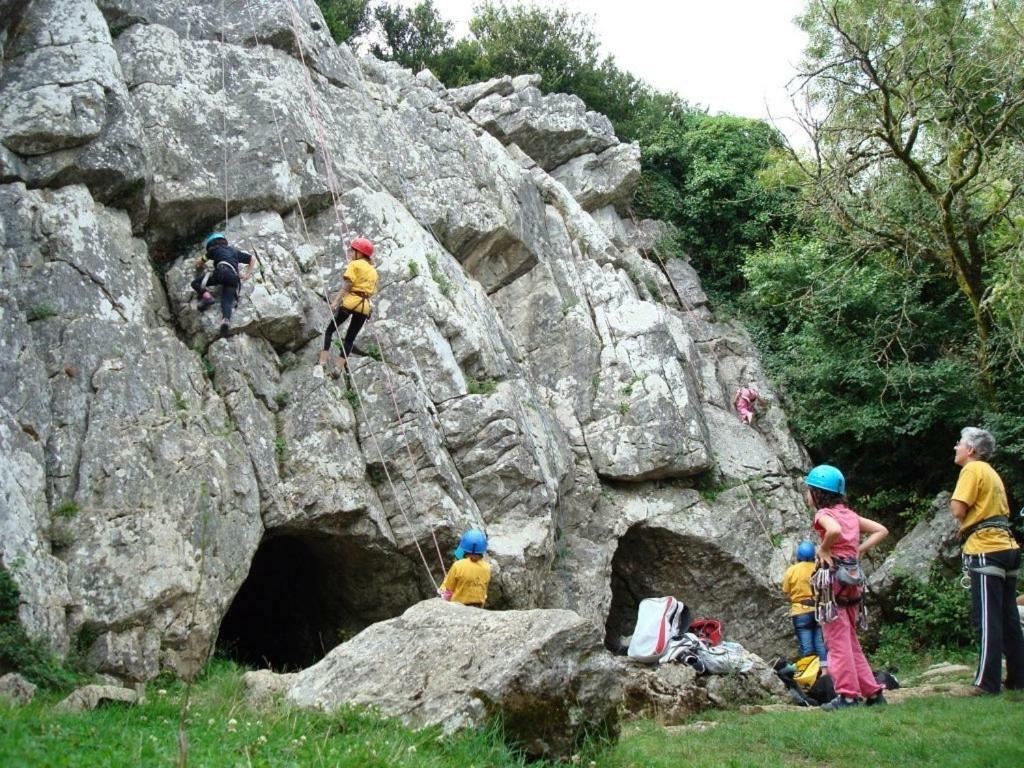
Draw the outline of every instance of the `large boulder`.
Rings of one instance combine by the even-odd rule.
[[[347,705],[369,705],[414,727],[441,726],[445,732],[479,726],[498,716],[508,738],[533,756],[567,756],[587,733],[616,732],[621,689],[610,658],[601,648],[600,637],[588,623],[569,611],[547,610],[493,612],[430,599],[412,607],[400,617],[369,628],[296,676],[285,700],[300,706],[332,710]]]
[[[926,584],[936,569],[951,577],[961,571],[960,551],[962,547],[957,534],[958,525],[949,512],[950,494],[944,491],[935,498],[927,515],[905,536],[899,541],[883,562],[869,577],[869,587],[874,594],[884,601],[900,578],[907,578]]]
[[[619,143],[608,117],[587,110],[583,101],[574,95],[562,94],[543,95],[539,89],[531,85],[508,95],[496,92],[477,101],[468,112],[470,117],[505,144],[514,144],[546,170],[555,169],[575,157],[589,153],[601,152]]]
[[[754,664],[748,672],[725,675],[700,675],[690,666],[675,663],[648,665],[637,663],[622,657],[616,657],[616,663],[623,681],[623,707],[626,715],[632,718],[652,718],[663,725],[678,725],[701,711],[714,708],[734,709],[744,705],[779,703],[787,701],[785,686],[771,667],[758,657],[748,656]]]
[[[613,205],[620,209],[628,208],[632,201],[633,194],[640,179],[640,147],[636,144],[617,144],[598,154],[590,153],[573,159],[552,171],[551,175],[564,185],[585,210],[594,211],[605,206]]]

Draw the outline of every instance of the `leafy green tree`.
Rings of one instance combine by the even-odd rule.
[[[410,9],[399,4],[384,3],[375,7],[373,13],[383,37],[383,41],[371,43],[370,50],[375,56],[394,61],[415,71],[430,67],[446,52],[453,48],[452,23],[443,18],[431,0],[422,0]]]
[[[809,181],[809,202],[816,211],[826,211],[840,227],[835,230],[850,257],[880,251],[902,254],[920,272],[937,267],[956,285],[974,322],[977,363],[992,400],[996,313],[987,301],[994,277],[1019,257],[1024,176],[1024,35],[1024,14],[1019,0],[995,3],[988,0],[933,0],[927,3],[898,0],[812,0],[800,21],[809,38],[801,90],[807,100],[807,125],[815,147],[810,159],[800,161]]]
[[[352,43],[355,39],[363,36],[369,31],[372,21],[370,15],[370,0],[317,0],[331,34],[335,41],[339,43]]]
[[[761,175],[771,166],[784,141],[775,129],[761,121],[726,115],[711,115],[652,101],[653,120],[635,122],[631,130],[642,146],[644,171],[636,201],[640,213],[672,222],[679,228],[681,245],[689,252],[707,288],[713,292],[739,292],[744,280],[740,268],[746,250],[770,243],[773,234],[789,222],[793,191],[785,186],[762,184]]]
[[[515,5],[510,7],[488,0],[475,8],[470,27],[492,71],[510,75],[541,74],[543,91],[577,93],[594,78],[599,66],[599,42],[588,17],[562,9],[544,9],[534,6]]]
[[[786,394],[787,415],[816,461],[829,461],[845,469],[857,505],[895,525],[911,522],[932,495],[955,478],[951,447],[962,425],[979,422],[985,414],[975,392],[974,360],[967,343],[974,329],[970,316],[955,311],[959,297],[939,270],[921,271],[898,254],[875,252],[857,261],[845,260],[832,244],[814,234],[780,235],[770,247],[751,253],[745,264],[747,317],[774,377]]]

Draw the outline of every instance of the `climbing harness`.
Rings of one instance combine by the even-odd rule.
[[[1010,531],[1011,527],[1009,517],[1004,515],[990,517],[973,524],[959,534],[961,543],[965,542],[975,533],[982,530],[991,529],[996,529]]]
[[[843,581],[838,576],[839,569],[844,567],[849,568],[850,562],[855,563],[859,572],[859,565],[855,559],[834,558],[835,564],[832,569],[819,567],[811,577],[810,582],[814,596],[814,615],[817,622],[822,625],[835,621],[839,615],[839,609],[856,605],[858,609],[856,622],[859,629],[863,631],[868,629],[869,621],[865,599],[865,588],[862,581],[856,586]],[[855,588],[858,592],[852,595],[844,594],[845,589]]]

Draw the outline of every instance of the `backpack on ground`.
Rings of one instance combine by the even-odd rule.
[[[642,599],[639,605],[636,626],[628,647],[627,656],[637,661],[647,663],[657,662],[667,653],[671,640],[682,635],[687,631],[692,617],[690,611],[682,602],[672,596]]]
[[[713,619],[696,619],[691,622],[689,631],[706,642],[709,646],[715,646],[721,643],[723,635],[722,624],[720,621]]]

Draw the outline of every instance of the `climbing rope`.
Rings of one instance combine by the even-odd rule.
[[[227,108],[228,102],[227,81],[226,45],[224,32],[225,24],[225,0],[221,0],[220,6],[221,72],[222,97],[221,102],[221,140],[223,164],[223,191],[224,213],[224,234],[228,235],[229,207],[229,160],[227,130]]]
[[[327,148],[325,133],[318,103],[306,63],[298,25],[297,11],[292,4],[288,5],[292,27],[305,77],[311,117],[317,132],[318,143],[324,162],[327,181],[340,231],[344,233],[347,229],[341,210],[341,202]],[[415,529],[405,509],[384,458],[376,432],[366,419],[367,427],[376,449],[382,468],[398,509],[411,534],[414,544],[429,578],[435,589],[438,585],[415,534]],[[271,104],[276,134],[283,158],[287,163],[287,157],[280,120],[276,108]],[[296,207],[301,225],[301,236],[307,244],[311,243],[305,212],[297,195]],[[314,248],[314,254],[321,279],[323,297],[330,307],[330,296],[323,276],[323,266]],[[261,45],[251,7],[245,4],[256,44]],[[349,368],[348,373],[353,390],[361,402],[356,374]],[[431,528],[431,533],[443,574],[445,569],[436,535]],[[333,310],[331,316],[337,338],[343,338]],[[341,353],[347,364],[348,358],[342,345]],[[412,470],[418,481],[414,463]]]

